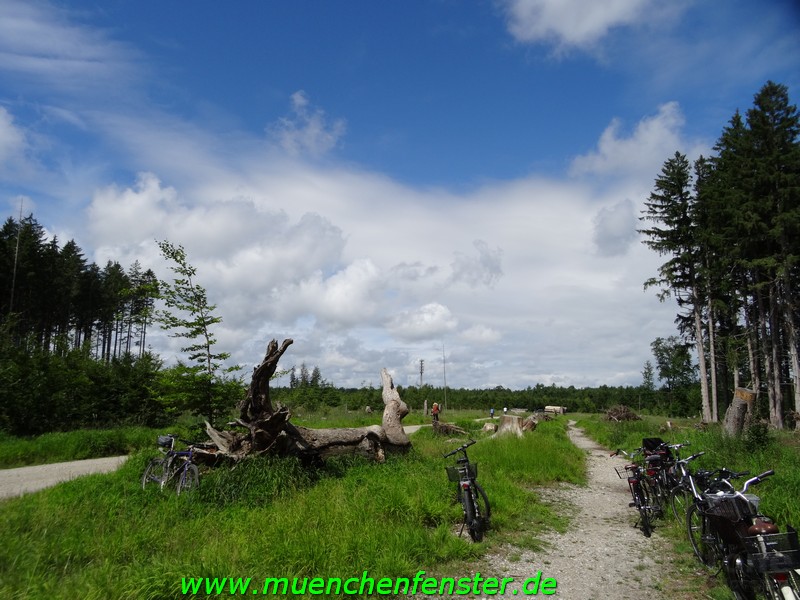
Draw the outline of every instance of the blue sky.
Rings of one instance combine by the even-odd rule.
[[[74,238],[94,262],[117,260],[126,268],[135,260],[167,277],[154,240],[167,239],[186,248],[223,320],[218,344],[246,366],[259,360],[269,339],[295,338],[282,366],[316,364],[334,385],[379,384],[380,369],[389,368],[399,385],[418,383],[419,359],[426,361],[426,381],[441,384],[445,350],[448,386],[521,388],[536,385],[637,385],[653,339],[673,334],[675,307],[641,288],[661,261],[640,243],[637,218],[664,161],[677,150],[693,158],[708,153],[735,110],[745,111],[767,79],[785,84],[796,103],[800,68],[800,10],[796,2],[607,0],[496,0],[221,2],[83,1],[56,2],[1,0],[0,5],[0,207],[15,218],[21,205],[62,242]],[[176,355],[177,342],[154,334],[152,347],[169,358]]]

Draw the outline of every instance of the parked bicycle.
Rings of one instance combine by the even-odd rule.
[[[800,600],[800,547],[796,531],[790,526],[782,533],[772,519],[759,512],[759,496],[747,493],[748,489],[774,474],[771,470],[747,480],[740,491],[736,489],[724,475],[741,475],[723,469],[708,491],[698,493],[696,500],[687,510],[686,521],[687,532],[694,551],[700,562],[713,571],[722,571],[728,585],[738,600],[752,600],[760,596],[775,600]]]
[[[191,442],[179,438],[172,434],[158,436],[157,443],[159,450],[164,456],[155,458],[149,463],[144,472],[141,480],[143,489],[147,488],[149,484],[156,484],[162,491],[169,483],[175,483],[177,495],[190,491],[199,487],[199,472],[197,467],[193,462],[193,447]],[[176,439],[188,445],[187,449],[183,451],[174,450]]]
[[[465,525],[473,541],[480,542],[489,526],[491,511],[487,495],[483,489],[476,481],[478,472],[477,463],[470,463],[467,453],[467,448],[476,443],[474,439],[442,456],[445,458],[458,454],[462,455],[456,460],[456,466],[447,466],[446,470],[449,480],[458,484],[457,490],[458,500],[462,504],[464,519],[459,535],[463,534]]]
[[[705,489],[712,472],[700,470],[693,474],[689,468],[688,464],[706,453],[701,451],[684,459],[678,458],[675,462],[675,470],[674,475],[676,483],[669,492],[669,503],[676,520],[681,521],[685,519],[687,508],[694,502],[698,489]]]
[[[643,453],[643,447],[628,453],[618,448],[611,456],[623,455],[632,461],[623,467],[614,467],[619,478],[627,480],[632,499],[628,506],[638,509],[639,518],[635,526],[639,526],[645,537],[650,537],[653,529],[653,521],[660,513],[660,508],[655,505],[654,500],[655,496],[648,479],[642,466],[636,462]]]

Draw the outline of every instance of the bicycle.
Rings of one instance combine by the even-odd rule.
[[[157,443],[159,450],[164,456],[152,459],[146,468],[142,476],[142,488],[146,490],[149,483],[157,484],[161,491],[170,481],[176,481],[176,491],[178,495],[184,492],[188,492],[199,487],[199,472],[197,467],[193,462],[193,443],[179,438],[171,433],[167,435],[158,436]],[[176,440],[186,443],[189,447],[184,451],[176,451],[174,448]]]
[[[711,471],[698,471],[694,474],[688,469],[688,464],[706,453],[701,451],[684,459],[678,458],[675,462],[675,469],[678,475],[676,479],[676,483],[669,492],[669,503],[672,509],[672,512],[676,520],[685,519],[686,512],[688,507],[695,499],[698,482],[703,489],[707,487],[707,483],[711,475]]]
[[[800,600],[800,547],[796,530],[788,525],[786,532],[781,532],[772,519],[758,512],[760,497],[747,493],[750,486],[758,484],[775,473],[770,470],[746,481],[741,490],[737,490],[726,478],[717,478],[711,490],[700,493],[694,503],[687,509],[686,522],[687,532],[694,551],[700,562],[712,571],[724,573],[726,582],[737,600],[753,600],[758,596],[776,600]],[[723,469],[723,474],[741,475]]]
[[[491,514],[491,510],[488,498],[484,490],[476,481],[478,472],[477,463],[470,463],[467,453],[467,448],[476,443],[474,439],[470,441],[443,456],[444,459],[459,453],[463,455],[456,460],[456,466],[447,466],[446,470],[449,480],[458,484],[457,491],[458,499],[462,506],[464,518],[459,536],[463,534],[465,525],[473,541],[478,542],[482,541],[485,532],[488,528]]]
[[[635,507],[639,515],[639,520],[634,526],[639,526],[645,537],[650,537],[653,529],[652,522],[660,510],[654,503],[654,493],[642,467],[635,462],[636,457],[643,453],[643,448],[639,448],[629,453],[618,448],[611,456],[617,456],[622,455],[631,459],[631,463],[621,467],[614,467],[619,478],[627,480],[632,499],[628,507]]]

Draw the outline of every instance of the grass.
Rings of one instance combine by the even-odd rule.
[[[783,530],[786,524],[800,526],[800,459],[800,436],[795,432],[783,431],[779,432],[758,426],[737,438],[726,436],[718,425],[713,425],[704,431],[698,430],[690,420],[671,420],[672,429],[665,429],[666,418],[645,417],[640,421],[616,423],[604,421],[600,415],[580,415],[577,423],[591,437],[608,448],[630,450],[640,446],[643,437],[661,437],[671,443],[691,443],[683,455],[704,451],[705,455],[693,462],[695,468],[715,468],[724,467],[737,471],[748,471],[754,476],[773,468],[776,474],[750,490],[761,498],[760,509],[763,513],[772,516]],[[704,573],[695,559],[691,547],[686,539],[684,523],[672,521],[658,522],[659,530],[671,540],[677,558],[671,567],[682,576],[671,581],[672,587],[670,597],[681,598],[707,597],[721,600],[732,598],[721,577],[713,578]]]
[[[544,424],[523,438],[482,438],[470,450],[470,458],[479,463],[479,480],[492,501],[492,528],[483,544],[474,544],[453,534],[461,516],[454,489],[445,476],[442,454],[464,441],[438,438],[426,427],[412,436],[413,449],[404,455],[391,455],[383,465],[356,458],[331,459],[322,468],[308,469],[295,460],[253,459],[233,469],[218,469],[202,474],[199,494],[182,496],[141,489],[138,479],[153,452],[136,451],[118,472],[78,479],[35,494],[0,502],[0,527],[5,541],[0,547],[0,598],[166,599],[183,597],[180,584],[183,577],[251,577],[260,583],[266,577],[352,577],[367,569],[372,577],[398,577],[473,560],[494,544],[520,541],[535,546],[535,532],[554,520],[547,508],[538,503],[530,487],[563,480],[579,483],[584,479],[584,455],[567,441],[563,420]]]
[[[139,427],[124,427],[110,430],[81,430],[45,434],[32,438],[19,438],[0,433],[0,468],[8,468],[110,456],[126,455],[144,448],[153,447],[156,436],[164,431]]]

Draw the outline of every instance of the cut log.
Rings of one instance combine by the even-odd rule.
[[[223,457],[236,462],[248,456],[270,453],[279,456],[297,456],[309,462],[318,461],[341,454],[352,454],[365,456],[380,462],[384,462],[386,451],[406,451],[411,445],[402,425],[402,420],[409,412],[407,405],[402,401],[387,370],[382,370],[384,412],[382,425],[352,428],[313,429],[295,426],[290,421],[291,413],[286,406],[273,407],[269,395],[269,382],[276,370],[279,359],[293,342],[287,338],[279,348],[276,339],[269,342],[263,362],[255,368],[246,396],[238,406],[240,418],[228,425],[239,427],[241,431],[219,431],[206,422],[206,431],[212,443],[198,446],[196,453],[198,463],[215,464]]]
[[[736,388],[733,399],[726,411],[723,423],[723,429],[728,436],[737,436],[741,434],[743,430],[750,422],[752,418],[753,403],[756,397],[756,392],[745,388]]]

